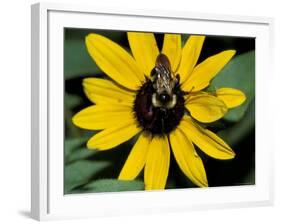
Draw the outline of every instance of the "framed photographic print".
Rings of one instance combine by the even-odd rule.
[[[269,93],[272,40],[272,18],[263,18],[178,12],[112,10],[78,6],[41,3],[32,6],[32,206],[32,216],[40,220],[66,218],[105,216],[146,212],[180,211],[192,209],[253,206],[271,204],[273,199],[272,186],[272,148],[268,129],[270,124]]]

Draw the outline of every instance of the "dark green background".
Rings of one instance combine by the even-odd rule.
[[[65,95],[64,101],[65,115],[65,162],[64,177],[65,193],[102,192],[118,191],[143,190],[143,173],[137,180],[128,182],[116,180],[135,141],[136,137],[130,141],[122,144],[114,149],[107,151],[99,152],[95,150],[88,150],[85,144],[94,131],[87,131],[74,126],[71,121],[73,115],[91,104],[84,94],[82,86],[82,80],[87,77],[104,77],[103,73],[88,54],[85,45],[85,36],[90,33],[99,33],[115,41],[129,51],[129,46],[125,32],[78,29],[66,28],[64,39],[64,61]],[[207,90],[223,87],[233,87],[242,90],[247,96],[246,102],[240,107],[230,110],[222,120],[208,125],[209,129],[219,134],[234,150],[237,156],[232,160],[223,161],[212,159],[199,150],[197,150],[204,163],[210,187],[217,186],[231,186],[255,184],[255,38],[248,38],[217,36],[207,36],[200,56],[199,62],[212,55],[228,49],[235,49],[237,52],[235,56],[214,79]],[[185,188],[196,187],[182,173],[172,156],[167,185],[167,188]],[[157,43],[160,49],[162,48],[163,34],[156,34]],[[182,35],[183,45],[189,35]]]

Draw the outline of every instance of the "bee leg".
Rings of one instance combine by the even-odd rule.
[[[160,108],[161,118],[161,122],[162,132],[166,131],[165,130],[165,121],[168,117],[169,113],[168,115],[168,111],[167,108]]]
[[[163,133],[165,129],[164,126],[164,120],[165,119],[161,118],[161,129]]]
[[[178,73],[176,76],[177,83],[180,83],[180,75]]]

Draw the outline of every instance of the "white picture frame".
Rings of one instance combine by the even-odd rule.
[[[271,136],[266,130],[270,129],[271,118],[268,103],[270,81],[268,77],[272,75],[271,68],[273,41],[273,19],[269,18],[223,15],[183,12],[177,12],[113,9],[100,9],[90,6],[64,5],[60,4],[39,3],[32,6],[32,165],[31,170],[32,184],[31,213],[33,218],[40,220],[75,218],[119,215],[200,209],[269,205],[273,204],[273,174],[272,141],[269,140]],[[226,187],[145,192],[108,193],[68,195],[63,195],[63,104],[63,27],[97,28],[108,29],[133,30],[221,35],[256,37],[256,161],[256,184],[252,186]]]

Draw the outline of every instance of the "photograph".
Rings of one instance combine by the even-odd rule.
[[[103,193],[109,192],[169,190],[196,188],[228,187],[250,185],[255,185],[255,70],[255,51],[256,39],[253,37],[188,33],[168,33],[122,30],[90,29],[65,27],[63,40],[64,54],[64,150],[64,194]]]

